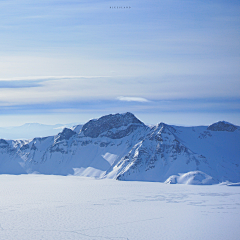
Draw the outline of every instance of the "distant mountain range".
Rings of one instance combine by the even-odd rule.
[[[42,137],[51,136],[57,134],[65,128],[70,128],[77,124],[78,123],[62,124],[48,125],[36,123],[27,123],[21,126],[7,127],[0,127],[0,138],[7,139],[30,139],[36,137]]]
[[[100,178],[112,178],[120,180],[145,181],[156,181],[170,183],[205,184],[214,184],[228,181],[234,183],[240,182],[240,127],[224,121],[218,122],[208,126],[186,127],[173,126],[162,123],[152,127],[147,126],[131,113],[102,116],[98,119],[91,120],[83,125],[78,125],[72,128],[65,128],[59,133],[53,136],[36,138],[29,140],[12,140],[0,139],[0,174],[14,174],[33,173],[67,175],[76,175]]]

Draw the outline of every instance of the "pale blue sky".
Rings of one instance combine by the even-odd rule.
[[[182,0],[156,1],[147,0],[119,1],[88,1],[74,0],[70,1],[38,0],[34,1],[26,0],[19,1],[15,0],[0,1],[0,126],[20,125],[26,122],[37,122],[51,124],[73,122],[84,122],[91,118],[111,113],[131,111],[142,120],[148,123],[157,123],[162,121],[172,124],[190,125],[209,124],[215,121],[224,120],[240,125],[240,1],[186,1]]]

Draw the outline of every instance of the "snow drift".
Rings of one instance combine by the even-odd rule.
[[[208,185],[215,184],[218,182],[215,180],[210,176],[200,171],[192,171],[184,174],[174,175],[173,175],[168,178],[165,182],[165,183],[170,184],[182,184],[199,185]]]

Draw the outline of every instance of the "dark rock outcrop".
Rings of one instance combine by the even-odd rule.
[[[220,121],[218,122],[213,124],[208,127],[207,130],[216,131],[223,131],[234,132],[237,128],[236,126],[230,123],[224,122],[225,121]]]
[[[96,120],[91,120],[85,124],[83,125],[82,130],[83,134],[87,137],[96,138],[101,134],[114,128],[118,129],[119,128],[124,126],[128,126],[130,124],[139,124],[143,126],[146,126],[142,122],[135,117],[132,113],[126,112],[128,113],[122,114],[116,114],[112,115],[112,114],[104,116]],[[119,138],[123,135],[133,130],[134,129],[129,128],[126,133],[119,133],[119,136],[114,136],[114,134],[110,133],[109,132],[108,137],[113,138]]]
[[[64,140],[69,140],[72,136],[76,134],[77,133],[71,130],[72,129],[64,128],[62,132],[58,134],[55,140],[56,141],[58,142]]]

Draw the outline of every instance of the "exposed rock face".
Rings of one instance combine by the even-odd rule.
[[[80,131],[81,127],[70,129],[66,128],[57,135],[43,138],[36,138],[29,140],[8,140],[0,139],[0,174],[16,174],[31,173],[90,176],[100,178],[112,178],[121,180],[158,181],[172,183],[199,184],[210,184],[227,181],[234,182],[240,182],[240,150],[239,146],[240,138],[239,127],[225,122],[219,122],[207,127],[182,127],[172,126],[162,123],[152,127],[147,126],[130,113],[103,116],[96,120],[92,120],[85,124]]]
[[[3,139],[0,139],[0,147],[7,147],[9,145],[8,142]]]
[[[237,128],[236,126],[230,123],[224,122],[225,121],[220,121],[218,122],[213,124],[208,127],[207,130],[216,131],[223,131],[234,132]]]
[[[120,180],[134,180],[132,179],[141,180],[144,174],[144,180],[149,181],[163,181],[170,176],[170,174],[176,170],[176,165],[180,164],[184,165],[186,169],[192,169],[197,170],[200,165],[207,165],[206,157],[200,155],[193,152],[182,143],[178,139],[175,135],[176,131],[174,128],[163,123],[161,123],[140,143],[134,147],[128,155],[122,161],[124,166],[122,171],[118,174],[117,179]]]
[[[69,140],[72,136],[76,134],[76,132],[70,129],[66,128],[64,128],[62,132],[58,134],[55,140],[56,141]]]
[[[145,125],[131,113],[128,112],[124,114],[118,114],[112,115],[112,114],[105,116],[102,117],[96,120],[91,120],[87,123],[83,125],[82,130],[85,136],[93,138],[96,138],[101,134],[114,128],[118,129],[119,128],[124,126],[128,126],[130,124],[136,124]],[[131,127],[126,130],[123,130],[125,131],[120,133],[120,132],[116,135],[112,133],[107,133],[106,136],[112,138],[119,138],[131,132],[136,127]]]

